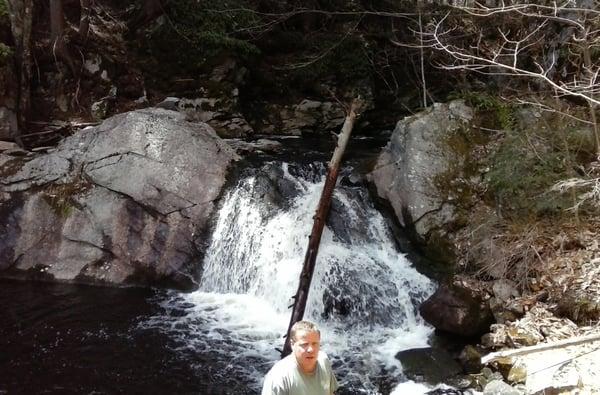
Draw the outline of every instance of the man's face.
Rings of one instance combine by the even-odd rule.
[[[320,347],[320,337],[319,333],[315,332],[300,331],[296,333],[296,338],[292,346],[293,353],[302,371],[306,373],[312,373],[316,369],[317,359]]]

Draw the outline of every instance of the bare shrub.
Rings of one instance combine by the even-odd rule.
[[[575,191],[576,197],[576,201],[574,205],[567,210],[578,213],[581,209],[586,208],[596,212],[600,206],[600,161],[596,161],[591,163],[585,171],[582,177],[571,178],[557,183],[552,187],[552,190],[563,193],[570,191]]]
[[[490,278],[494,279],[507,278],[513,280],[523,288],[527,287],[528,279],[537,275],[544,265],[542,253],[546,245],[550,244],[551,240],[545,232],[542,224],[537,221],[521,223],[509,222],[496,216],[489,216],[468,235],[469,241],[469,247],[466,253],[466,261],[475,274],[483,278]]]

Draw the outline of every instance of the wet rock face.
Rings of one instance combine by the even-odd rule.
[[[150,109],[121,114],[107,120],[98,127],[84,130],[64,140],[55,152],[24,161],[18,170],[1,167],[0,194],[0,266],[5,276],[26,276],[33,271],[43,271],[47,278],[68,281],[115,284],[160,285],[188,288],[194,286],[194,275],[203,251],[201,235],[224,183],[228,165],[237,157],[232,149],[218,138],[209,126],[184,122],[184,115],[161,109]]]
[[[467,337],[480,335],[488,331],[493,321],[493,316],[487,301],[489,295],[476,284],[458,279],[450,283],[442,284],[432,296],[422,304],[419,309],[422,317],[436,328],[447,332]]]
[[[436,348],[422,348],[418,349],[411,349],[399,352],[395,357],[401,361],[403,372],[409,379],[421,382],[424,381],[432,385],[447,381],[451,377],[462,373],[461,367],[452,357],[449,353],[442,349]]]
[[[289,208],[292,201],[299,194],[298,185],[291,179],[285,176],[283,170],[275,163],[266,163],[256,174],[256,182],[248,192],[252,194],[253,198],[266,201],[269,211],[265,214],[265,218],[270,218],[275,215],[281,210]]]
[[[396,284],[390,280],[385,266],[380,263],[374,262],[370,269],[370,275],[377,279],[377,289],[359,279],[365,275],[358,270],[346,271],[342,277],[340,266],[348,263],[338,261],[333,264],[329,274],[334,280],[333,285],[323,293],[323,302],[324,308],[323,315],[327,317],[344,316],[346,321],[354,322],[358,325],[368,323],[388,325],[394,322],[402,322],[406,320],[408,315],[405,307],[391,310],[389,305],[402,304],[397,297],[398,291]],[[404,285],[409,288],[409,283]]]

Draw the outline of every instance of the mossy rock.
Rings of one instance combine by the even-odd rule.
[[[63,184],[54,184],[44,189],[42,193],[43,198],[54,211],[57,216],[64,219],[68,218],[78,205],[73,197],[84,192],[92,187],[91,183],[84,181],[80,182],[76,182]]]

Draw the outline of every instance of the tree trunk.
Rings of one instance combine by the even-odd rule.
[[[76,78],[78,74],[71,56],[65,43],[64,35],[65,33],[65,25],[63,5],[63,0],[50,0],[50,14],[51,36],[52,51],[57,64],[59,60],[64,62],[69,68],[74,78]]]
[[[293,309],[282,353],[282,357],[286,356],[291,352],[290,335],[290,331],[292,326],[303,318],[309,291],[317,256],[322,233],[330,207],[331,199],[339,172],[340,163],[351,133],[356,117],[356,112],[359,106],[359,100],[354,100],[348,113],[341,131],[338,137],[337,145],[329,164],[326,179],[316,212],[307,250],[305,257],[302,271],[300,275],[298,289],[294,297],[294,302]]]
[[[26,129],[26,123],[29,116],[31,97],[31,71],[32,67],[31,44],[31,38],[33,11],[33,0],[8,0],[7,2],[11,26],[11,30],[15,44],[15,69],[18,77],[17,106],[18,130],[13,138],[22,148],[23,144],[20,137],[21,131]]]
[[[81,10],[80,17],[78,33],[82,44],[85,44],[87,40],[89,30],[91,9],[91,0],[80,0],[80,6]]]

